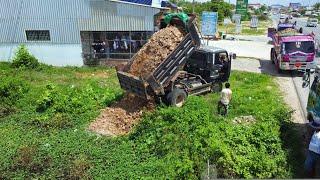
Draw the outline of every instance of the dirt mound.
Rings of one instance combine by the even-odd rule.
[[[184,36],[183,32],[178,29],[177,27],[173,26],[169,26],[169,27],[162,29],[154,34],[148,42],[148,43],[144,45],[132,59],[133,64],[131,66],[128,72],[131,74],[139,77],[140,76],[145,78],[159,66],[172,51],[176,48],[179,43],[183,40]]]
[[[241,116],[234,118],[233,123],[236,124],[252,124],[256,122],[256,119],[251,115],[249,116]]]
[[[131,130],[134,125],[138,123],[144,111],[152,111],[155,107],[155,103],[150,101],[145,100],[136,96],[130,94],[126,94],[124,98],[108,107],[102,111],[99,117],[89,126],[89,130],[99,133],[99,134],[113,136],[126,134]]]

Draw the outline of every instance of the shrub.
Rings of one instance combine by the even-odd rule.
[[[36,102],[36,107],[37,117],[32,120],[31,124],[41,127],[47,130],[50,129],[60,129],[72,127],[78,123],[72,120],[77,119],[83,114],[87,113],[99,107],[103,107],[109,104],[116,99],[119,94],[108,88],[103,88],[96,84],[90,84],[83,88],[75,87],[71,86],[67,87],[61,87],[54,84],[48,84],[43,91],[39,98]]]
[[[25,45],[21,45],[19,46],[14,58],[13,57],[12,66],[15,68],[27,68],[34,69],[38,67],[39,65],[39,63],[37,59],[31,54],[29,52],[26,46]]]
[[[11,77],[5,77],[1,79],[0,90],[0,117],[3,117],[15,112],[15,105],[19,99],[23,97],[24,95],[28,90],[29,89],[27,85],[21,80]]]
[[[266,15],[259,15],[258,18],[259,20],[264,21],[269,19],[270,18]]]

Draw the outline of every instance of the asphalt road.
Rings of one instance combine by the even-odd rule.
[[[308,99],[309,89],[310,88],[303,88],[302,85],[303,81],[302,80],[302,75],[298,73],[293,72],[292,75],[293,82],[298,96],[300,100],[300,104],[306,119],[307,112],[306,109]],[[320,25],[319,25],[316,27],[306,27],[307,23],[307,18],[295,18],[292,20],[297,22],[297,26],[298,28],[302,27],[303,29],[303,33],[305,34],[309,34],[313,32],[316,36],[316,40],[320,45]],[[271,17],[273,20],[274,26],[276,26],[278,24],[279,18],[278,16],[273,16]],[[317,58],[318,65],[319,64],[319,58]],[[312,77],[312,81],[313,79],[313,75]],[[305,118],[305,122],[307,122],[306,120]]]
[[[301,105],[304,112],[305,116],[307,115],[306,109],[309,91],[309,88],[302,88],[302,77],[298,75],[294,74],[296,75],[293,75],[293,81],[297,91],[298,97],[299,95]],[[300,29],[301,26],[303,29],[303,33],[305,34],[309,34],[313,32],[316,36],[316,39],[319,44],[320,42],[320,26],[316,27],[306,27],[307,22],[307,18],[298,18],[293,20],[297,21],[297,25]],[[317,61],[319,65],[319,58],[317,58]],[[312,79],[313,81],[313,77],[312,75]]]
[[[312,33],[312,32],[316,35],[316,39],[319,43],[320,39],[320,25],[319,25],[316,27],[306,27],[307,23],[307,18],[296,18],[298,19],[294,19],[294,21],[297,21],[297,25],[300,29],[301,26],[303,29],[303,33],[308,34]]]

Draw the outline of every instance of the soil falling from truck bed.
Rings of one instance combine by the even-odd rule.
[[[128,72],[131,74],[139,77],[140,76],[145,78],[159,66],[165,59],[178,45],[182,41],[184,37],[184,33],[174,26],[169,26],[169,27],[162,29],[154,34],[150,39],[138,52],[133,58],[132,61],[133,62]]]
[[[150,111],[154,110],[155,106],[155,102],[145,100],[131,94],[127,94],[124,98],[101,111],[101,113],[95,122],[91,123],[88,130],[96,132],[103,135],[114,136],[127,134],[133,127],[134,125],[138,123],[144,111]]]

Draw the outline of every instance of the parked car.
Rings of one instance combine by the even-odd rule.
[[[318,19],[313,18],[309,18],[307,22],[307,27],[317,27],[318,23]]]
[[[287,17],[288,16],[284,14],[280,14],[280,20],[285,20]]]

